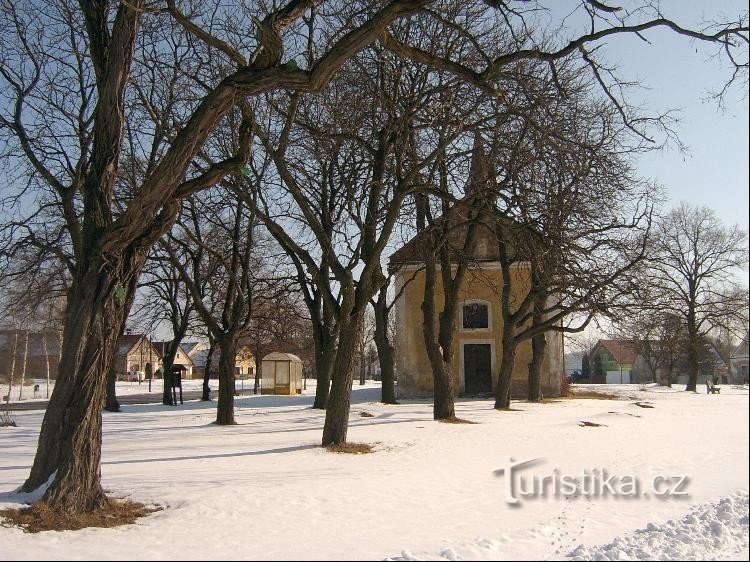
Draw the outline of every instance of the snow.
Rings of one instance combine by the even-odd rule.
[[[182,406],[124,405],[122,414],[104,413],[103,484],[112,494],[166,507],[128,527],[28,534],[14,528],[0,527],[0,559],[441,559],[619,559],[668,558],[748,559],[748,389],[723,385],[721,394],[690,393],[648,385],[601,385],[598,390],[617,394],[620,400],[563,399],[544,404],[513,403],[513,411],[496,412],[490,400],[458,400],[456,414],[477,424],[440,424],[432,421],[430,401],[406,401],[398,405],[378,404],[379,387],[355,385],[348,440],[375,444],[374,454],[346,455],[329,453],[318,447],[325,413],[310,408],[315,387],[310,386],[303,396],[250,396],[236,399],[238,426],[224,427],[213,425],[215,403],[187,402]],[[578,474],[601,468],[615,475],[635,475],[647,490],[656,477],[687,477],[686,496],[597,497],[585,494],[523,497],[517,506],[507,504],[503,477],[493,474],[511,459],[521,460],[543,458],[522,471],[523,478]],[[0,509],[24,501],[13,492],[27,476],[35,451],[42,411],[14,412],[18,427],[0,428]],[[582,420],[601,424],[582,428]]]

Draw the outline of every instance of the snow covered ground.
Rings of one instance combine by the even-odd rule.
[[[113,494],[167,507],[129,527],[32,534],[0,526],[0,559],[569,559],[748,559],[748,389],[724,385],[719,396],[639,385],[606,385],[599,389],[618,393],[620,400],[566,399],[538,405],[514,401],[512,412],[494,412],[490,400],[459,400],[456,413],[476,425],[439,424],[431,420],[431,403],[419,400],[388,407],[377,403],[379,387],[355,385],[348,440],[376,444],[375,454],[353,455],[330,454],[318,447],[325,412],[310,410],[312,388],[299,397],[249,396],[237,400],[237,427],[213,426],[215,404],[188,402],[182,406],[126,405],[120,414],[104,413],[103,483]],[[17,428],[0,428],[0,508],[22,500],[12,492],[26,477],[34,455],[42,411],[16,412]],[[625,494],[625,488],[601,497],[596,485],[569,495],[548,492],[544,498],[522,495],[535,482],[602,473],[618,478],[638,480],[637,494]],[[516,469],[518,504],[509,504],[507,469],[509,459],[537,461]],[[679,484],[681,496],[659,495]]]

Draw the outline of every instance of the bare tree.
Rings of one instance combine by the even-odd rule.
[[[300,16],[319,3],[312,0],[290,0],[265,11],[257,6],[216,10],[213,2],[186,14],[171,0],[163,10],[141,0],[122,2],[50,0],[42,7],[32,2],[3,2],[1,80],[3,101],[0,126],[8,147],[2,157],[14,163],[17,203],[24,192],[40,194],[41,208],[9,223],[6,239],[12,247],[29,240],[64,262],[70,273],[63,347],[57,382],[45,415],[34,464],[23,490],[34,490],[54,476],[43,498],[54,508],[71,511],[89,511],[106,503],[99,476],[101,441],[101,407],[120,327],[130,308],[141,269],[151,247],[176,220],[182,198],[217,183],[222,177],[241,168],[248,157],[250,135],[242,139],[237,153],[204,169],[190,167],[210,136],[239,100],[274,91],[315,91],[321,89],[352,56],[380,37],[406,56],[421,57],[402,42],[394,46],[383,33],[394,20],[431,8],[439,18],[440,4],[427,0],[392,0],[378,4],[330,2],[330,12],[320,18],[319,53],[314,64],[302,70],[294,59],[296,42],[283,40],[300,27]],[[735,37],[746,41],[747,25],[721,26],[707,34],[683,29],[654,11],[638,10],[618,18],[598,3],[585,2],[593,21],[604,26],[572,39],[566,47],[550,52],[537,48],[533,36],[523,33],[522,45],[483,62],[484,70],[470,71],[445,59],[441,65],[483,87],[494,79],[509,59],[530,58],[552,61],[616,33],[640,33],[654,27],[666,27],[700,40],[714,41],[731,54]],[[145,109],[135,114],[126,103],[133,69],[183,66],[173,55],[195,47],[200,61],[218,62],[195,89],[186,87],[184,97],[176,101],[179,115],[169,136],[163,136],[163,124]],[[135,191],[124,201],[116,201],[125,122],[140,119],[144,167]],[[520,12],[502,2],[488,2],[486,9],[497,11],[500,25],[511,25]],[[240,19],[236,25],[223,26],[222,15]],[[166,49],[178,42],[187,49]],[[343,423],[342,413],[328,413]]]
[[[654,309],[678,315],[685,321],[687,341],[688,384],[686,390],[695,392],[699,370],[699,356],[701,340],[710,330],[723,325],[728,317],[746,315],[748,307],[747,288],[741,287],[733,275],[748,264],[747,234],[735,226],[726,228],[711,209],[704,207],[695,207],[682,203],[659,221],[655,237],[649,282],[652,287],[652,294],[659,299],[651,303]]]

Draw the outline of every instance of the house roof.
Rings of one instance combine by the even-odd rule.
[[[119,336],[117,342],[117,351],[118,355],[128,355],[142,340],[151,347],[157,356],[161,357],[159,350],[142,334],[124,334]]]
[[[616,361],[621,364],[633,364],[640,353],[633,341],[620,339],[600,339],[597,343],[595,347],[601,346],[607,349]]]
[[[746,335],[737,347],[733,350],[731,354],[731,358],[748,357],[750,351],[750,347],[748,341],[748,333]]]
[[[282,361],[301,362],[300,358],[294,354],[281,352],[272,352],[263,357],[263,361]]]
[[[167,347],[172,341],[154,341],[152,343],[159,353],[161,357],[165,356]],[[192,365],[193,363],[188,352],[184,349],[182,344],[180,344],[179,349],[186,357],[188,362]],[[186,362],[182,359],[180,359],[179,364],[183,364]]]

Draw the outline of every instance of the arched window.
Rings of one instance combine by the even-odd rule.
[[[473,300],[469,301],[465,301],[462,306],[462,330],[485,330],[490,328],[490,313],[488,303],[484,301]]]

